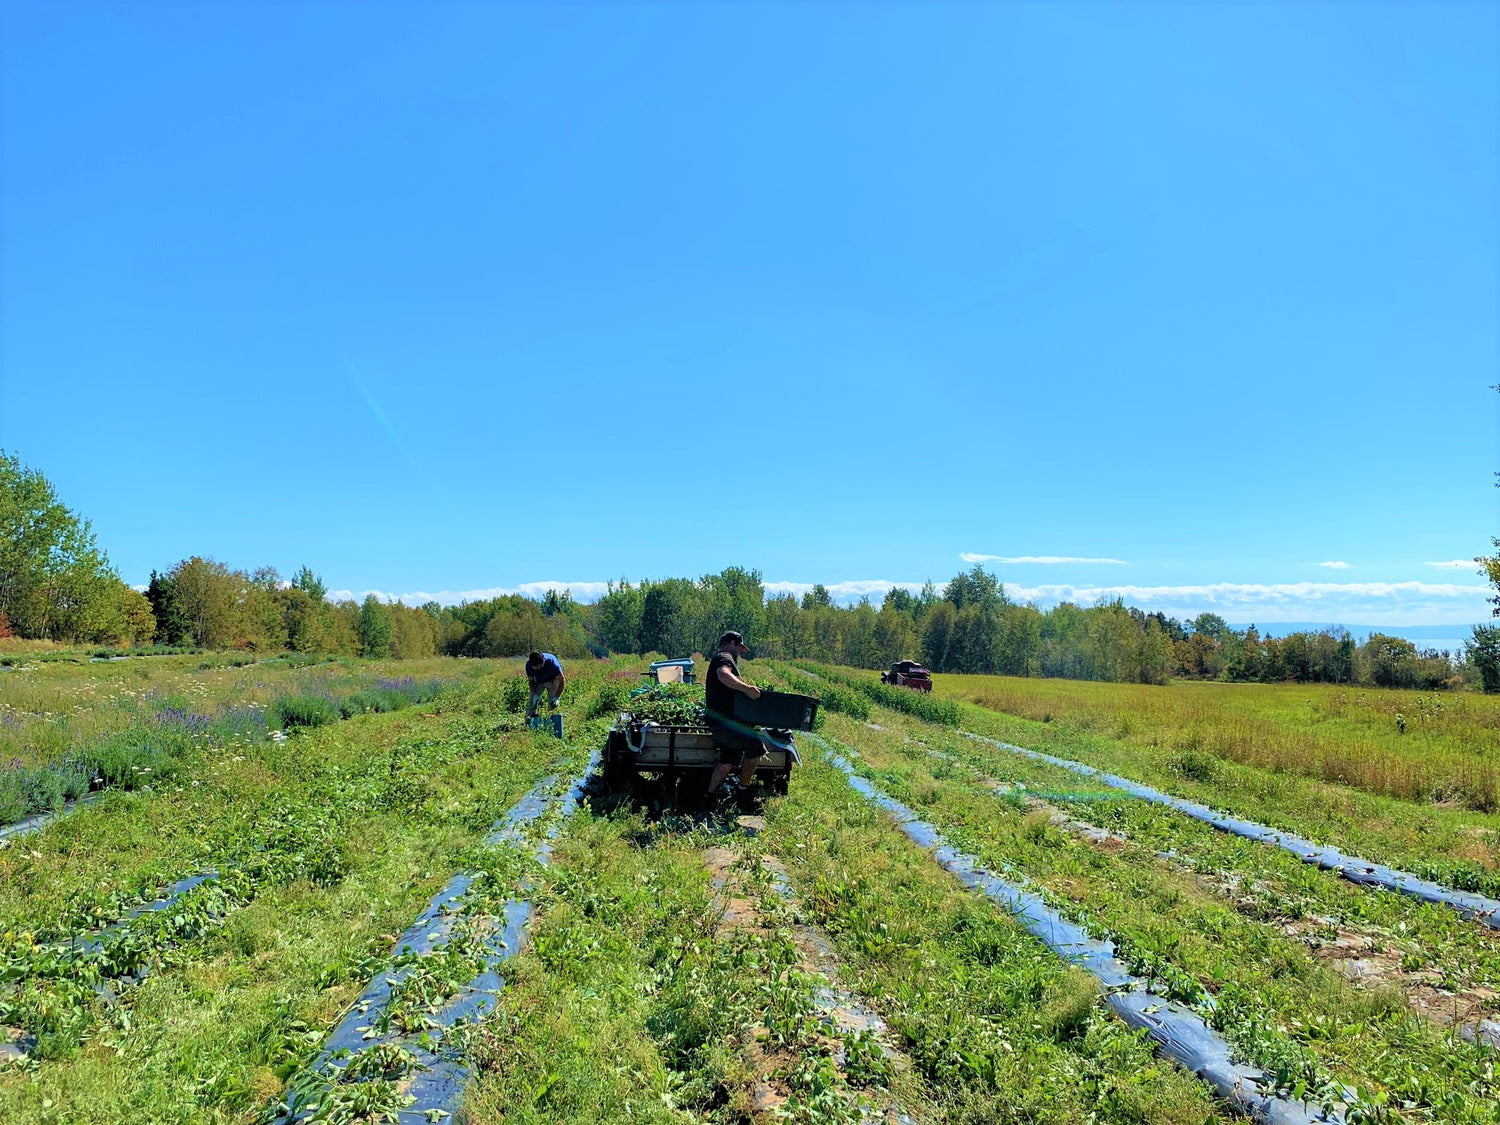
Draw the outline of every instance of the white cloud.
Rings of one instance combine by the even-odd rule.
[[[1423,562],[1424,566],[1443,569],[1461,569],[1478,571],[1478,564],[1472,559],[1456,559],[1445,561],[1435,561]]]
[[[1123,560],[1108,558],[1060,556],[1025,556],[1009,557],[969,552],[962,552],[959,556],[962,561],[972,564],[976,563],[993,562],[1004,564],[1034,564],[1049,565],[1068,564],[1129,565]]]
[[[586,603],[596,601],[607,592],[608,582],[592,582],[534,581],[521,583],[512,587],[496,587],[458,591],[416,591],[399,593],[376,590],[330,590],[327,595],[330,600],[350,600],[361,601],[370,594],[385,602],[400,601],[411,607],[434,601],[444,605],[449,605],[517,594],[540,600],[549,590],[570,591],[575,600]]]
[[[1201,612],[1216,612],[1234,623],[1323,620],[1363,624],[1467,624],[1488,617],[1487,586],[1409,581],[1340,583],[1310,582],[1274,584],[1234,583],[1170,586],[1097,586],[1050,585],[1027,588],[1007,584],[1007,593],[1012,599],[1050,604],[1065,600],[1086,606],[1117,598],[1142,608],[1187,618]]]
[[[1339,560],[1331,560],[1318,563],[1317,565],[1321,567],[1338,570],[1344,570],[1349,569],[1351,564],[1345,561]]]

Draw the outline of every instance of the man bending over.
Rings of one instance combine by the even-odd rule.
[[[525,669],[531,693],[526,716],[529,721],[540,713],[542,699],[545,692],[549,712],[556,710],[565,685],[565,678],[558,658],[553,654],[534,651],[529,654]]]

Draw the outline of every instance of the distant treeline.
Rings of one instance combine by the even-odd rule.
[[[404,658],[430,655],[511,656],[539,648],[569,659],[617,653],[707,653],[725,629],[739,629],[757,655],[876,668],[913,656],[935,671],[1160,683],[1175,677],[1250,682],[1321,682],[1436,689],[1483,681],[1484,649],[1470,648],[1477,662],[1455,661],[1446,651],[1420,651],[1406,639],[1376,633],[1360,643],[1342,628],[1265,637],[1253,625],[1239,630],[1209,612],[1186,622],[1112,601],[1087,607],[1064,602],[1048,610],[1010,600],[997,578],[980,568],[958,574],[940,590],[930,583],[916,594],[892,587],[877,608],[867,600],[850,607],[835,606],[825,588],[817,585],[799,599],[789,594],[767,597],[758,571],[734,567],[700,578],[613,584],[597,603],[586,606],[555,590],[539,600],[513,595],[447,607],[327,600],[324,583],[305,566],[287,584],[269,567],[248,574],[196,556],[153,578],[145,598],[152,631],[141,634],[140,641]]]
[[[937,671],[1159,683],[1175,677],[1252,681],[1315,681],[1432,689],[1470,682],[1500,692],[1500,627],[1477,628],[1463,661],[1378,633],[1359,644],[1341,629],[1263,638],[1255,628],[1234,629],[1213,613],[1184,622],[1113,602],[1087,607],[1064,603],[1046,610],[1012,601],[996,578],[979,567],[957,575],[940,590],[929,583],[917,594],[893,587],[878,605],[834,606],[826,588],[816,585],[800,599],[785,593],[768,598],[758,571],[735,567],[702,578],[620,583],[591,606],[554,591],[539,601],[515,595],[445,607],[433,602],[416,608],[376,599],[329,601],[323,581],[304,565],[288,582],[269,566],[249,573],[197,555],[153,575],[144,595],[126,585],[97,546],[89,524],[60,503],[46,478],[0,451],[0,635],[125,645],[161,644],[403,658],[434,655],[511,656],[539,648],[569,659],[612,652],[685,654],[711,651],[722,630],[737,628],[759,655],[877,668],[911,656]]]
[[[586,614],[598,643],[618,652],[708,653],[722,628],[739,629],[757,654],[874,668],[911,656],[935,671],[1157,683],[1176,677],[1268,682],[1292,680],[1434,689],[1459,686],[1467,676],[1477,682],[1482,671],[1441,651],[1419,651],[1406,639],[1376,634],[1359,644],[1342,628],[1263,638],[1254,626],[1234,630],[1217,615],[1204,613],[1188,623],[1113,601],[1085,608],[1066,602],[1048,609],[1011,601],[995,576],[978,567],[954,577],[941,591],[929,583],[918,594],[892,587],[877,608],[866,600],[852,607],[835,607],[825,587],[815,586],[799,600],[787,594],[765,598],[758,572],[733,568],[695,582],[683,579],[616,586]]]

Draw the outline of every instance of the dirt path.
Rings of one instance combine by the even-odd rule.
[[[917,1125],[916,1119],[905,1112],[886,1088],[862,1082],[849,1057],[849,1042],[870,1044],[894,1074],[910,1071],[911,1063],[897,1047],[884,1019],[839,984],[840,960],[830,939],[820,930],[802,920],[796,910],[796,897],[781,861],[754,845],[754,838],[765,826],[759,817],[740,817],[745,834],[743,847],[713,846],[705,850],[704,861],[716,889],[724,929],[771,934],[784,927],[797,953],[796,969],[816,979],[812,1005],[822,1028],[818,1041],[857,1100],[853,1106],[861,1121],[891,1125]],[[749,1053],[757,1078],[750,1095],[756,1121],[775,1122],[791,1097],[784,1076],[797,1061],[790,1052],[770,1050],[763,1037],[750,1045]]]

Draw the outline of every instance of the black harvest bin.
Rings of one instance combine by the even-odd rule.
[[[738,692],[734,693],[734,720],[747,725],[801,731],[812,731],[820,702],[817,698],[793,693],[776,692],[763,690],[760,698],[754,700]]]

